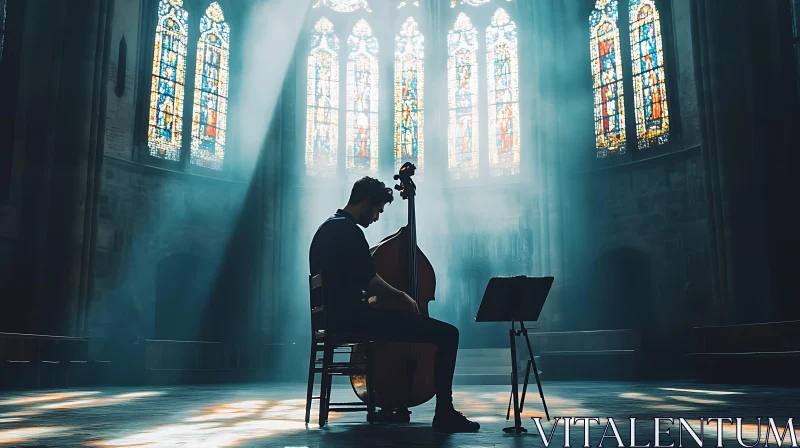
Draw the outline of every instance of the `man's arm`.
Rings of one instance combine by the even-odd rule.
[[[377,274],[369,281],[366,287],[368,294],[380,297],[380,300],[388,300],[402,308],[414,311],[419,311],[416,303],[409,295],[402,291],[395,288],[386,282]]]
[[[348,236],[350,240],[343,240],[342,253],[351,253],[353,269],[352,273],[356,282],[371,296],[378,296],[380,301],[403,310],[418,311],[417,303],[405,293],[393,287],[384,281],[376,272],[369,246],[362,231],[356,226],[352,226],[353,231]]]

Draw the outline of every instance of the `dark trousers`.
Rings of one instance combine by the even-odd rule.
[[[437,409],[448,409],[452,404],[452,387],[459,337],[458,329],[452,325],[432,318],[423,316],[412,312],[363,307],[359,307],[351,316],[340,324],[342,331],[353,331],[366,333],[371,337],[381,341],[431,343],[437,346],[434,368],[435,373],[436,405]]]

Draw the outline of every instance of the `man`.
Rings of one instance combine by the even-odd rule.
[[[452,325],[418,314],[416,302],[407,294],[389,285],[376,273],[369,248],[363,232],[358,226],[366,228],[378,220],[386,204],[393,202],[393,191],[377,179],[364,177],[354,184],[347,206],[339,210],[319,227],[312,241],[309,254],[311,275],[323,272],[326,295],[329,299],[326,311],[329,320],[328,325],[339,331],[365,332],[376,339],[387,341],[432,343],[436,345],[435,366],[436,407],[433,429],[439,432],[470,432],[479,430],[479,424],[468,420],[452,406],[452,384],[459,338],[458,330]],[[384,309],[368,307],[363,301],[362,291],[366,291],[369,296],[378,296],[379,300],[396,304],[408,311]]]

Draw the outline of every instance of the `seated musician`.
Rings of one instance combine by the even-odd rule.
[[[347,207],[339,210],[319,227],[312,241],[310,249],[310,269],[312,276],[324,271],[327,298],[331,297],[326,312],[329,321],[328,325],[338,331],[366,333],[377,340],[396,342],[432,343],[436,345],[435,366],[436,409],[432,428],[439,432],[468,432],[477,431],[481,425],[468,419],[454,409],[452,402],[452,387],[459,337],[457,328],[444,322],[419,314],[416,302],[407,294],[389,285],[376,273],[369,247],[363,232],[358,226],[365,228],[377,221],[385,206],[393,201],[393,191],[377,179],[365,177],[355,182]],[[377,296],[379,301],[393,302],[406,311],[369,307],[363,300],[362,291],[366,291],[368,296]]]

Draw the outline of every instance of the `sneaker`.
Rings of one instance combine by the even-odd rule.
[[[452,410],[453,411],[439,412],[436,413],[433,420],[433,429],[437,432],[447,433],[470,432],[475,432],[479,430],[480,426],[477,422],[470,421],[459,412]]]

